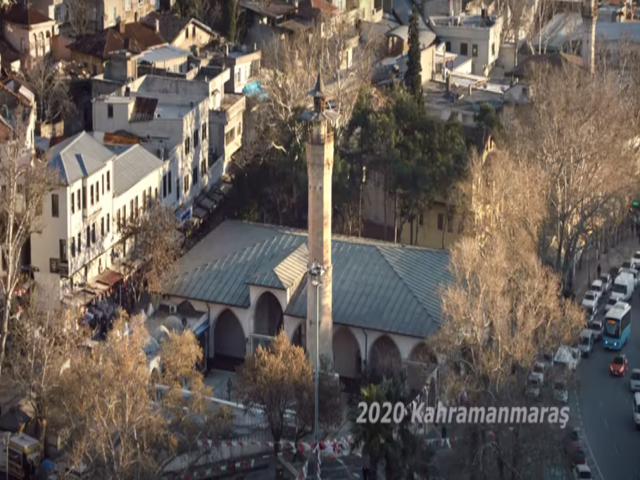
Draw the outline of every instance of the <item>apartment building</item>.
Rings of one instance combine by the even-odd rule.
[[[157,191],[163,162],[140,146],[133,146],[117,154],[102,145],[88,133],[82,132],[52,147],[47,154],[48,165],[60,172],[60,186],[46,197],[41,218],[42,230],[31,237],[31,264],[34,269],[34,278],[37,287],[49,298],[61,301],[78,289],[88,285],[107,268],[113,268],[128,251],[128,246],[122,243],[118,231],[119,222],[138,214]]]
[[[429,24],[436,34],[446,45],[446,51],[470,58],[472,62],[472,73],[476,75],[487,76],[498,59],[500,47],[500,37],[502,30],[502,17],[495,15],[489,15],[484,8],[479,15],[462,13],[446,16],[429,16]]]
[[[225,83],[225,92],[240,94],[252,89],[251,85],[259,81],[261,66],[261,60],[262,54],[255,44],[252,48],[245,45],[239,46],[232,46],[225,44],[220,47],[220,52],[212,58],[209,65],[227,66],[231,72],[229,80]]]
[[[192,79],[153,75],[145,75],[127,84],[111,94],[95,98],[93,105],[93,124],[95,132],[101,132],[103,140],[107,133],[126,132],[140,138],[140,144],[163,159],[166,163],[159,198],[176,209],[182,208],[186,213],[201,190],[217,180],[225,172],[233,154],[240,148],[242,142],[243,114],[246,104],[244,95],[225,93],[224,85],[230,79],[230,70],[213,67],[203,67]]]

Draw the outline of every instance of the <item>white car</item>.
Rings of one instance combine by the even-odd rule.
[[[554,399],[559,402],[564,404],[568,403],[568,391],[565,383],[560,381],[554,383]]]
[[[640,251],[636,251],[631,258],[630,261],[631,266],[633,266],[635,264],[636,264],[640,265]]]
[[[640,392],[640,369],[637,368],[632,370],[630,380],[630,388],[631,392]]]
[[[602,340],[603,335],[604,331],[604,324],[602,320],[592,320],[588,325],[588,329],[592,332],[594,337],[594,341],[597,341]]]
[[[619,300],[615,298],[609,298],[604,306],[604,311],[606,312],[608,311],[620,301],[621,300]]]
[[[600,296],[597,292],[589,290],[585,294],[581,303],[583,307],[588,308],[597,308],[599,302],[599,298]]]
[[[597,279],[592,282],[592,283],[589,289],[591,291],[598,293],[599,297],[601,297],[605,295],[605,293],[602,280],[598,279]]]
[[[606,294],[610,292],[612,287],[613,281],[613,280],[610,274],[604,274],[600,275],[599,280],[602,282],[603,288],[604,293]]]
[[[576,465],[573,470],[573,480],[589,480],[593,479],[592,474],[590,468],[586,465]]]

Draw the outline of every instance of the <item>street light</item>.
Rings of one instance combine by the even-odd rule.
[[[311,285],[316,288],[316,309],[315,332],[315,350],[314,354],[315,374],[314,379],[315,383],[314,396],[314,429],[316,445],[316,474],[319,480],[319,457],[320,459],[319,438],[319,370],[320,366],[319,343],[320,306],[320,298],[322,283],[322,277],[325,273],[325,269],[317,263],[313,263],[308,270],[310,277]]]

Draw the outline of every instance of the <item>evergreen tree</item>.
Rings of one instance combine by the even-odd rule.
[[[419,23],[419,12],[416,4],[414,1],[410,19],[408,33],[409,50],[408,53],[407,70],[405,74],[405,81],[407,89],[415,99],[421,107],[424,103],[422,84],[420,52]]]
[[[235,43],[237,40],[237,30],[238,8],[238,0],[227,0],[226,10],[227,38],[228,42]]]

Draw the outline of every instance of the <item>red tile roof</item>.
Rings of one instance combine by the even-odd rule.
[[[27,7],[27,5],[23,3],[15,3],[4,13],[4,20],[11,23],[30,26],[48,22],[53,22],[54,20],[49,18],[47,15],[34,8]]]
[[[141,52],[151,47],[164,44],[166,43],[154,30],[138,22],[125,25],[125,30],[122,34],[117,27],[103,30],[95,34],[83,36],[68,46],[70,50],[87,55],[100,58],[104,60],[112,53],[121,50],[129,50],[135,52]]]

